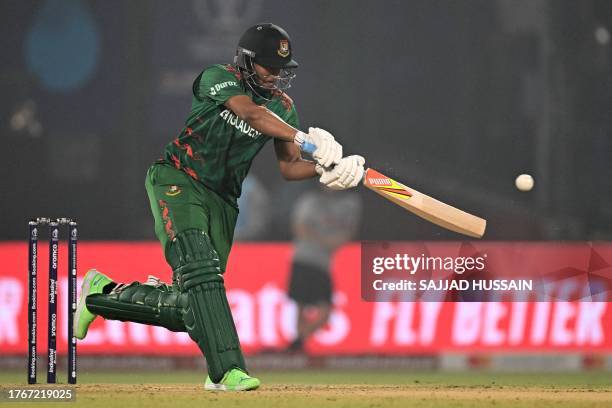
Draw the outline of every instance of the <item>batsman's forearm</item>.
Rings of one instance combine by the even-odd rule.
[[[270,110],[260,105],[258,108],[253,110],[252,114],[245,118],[247,122],[251,127],[268,136],[280,139],[289,142],[293,142],[294,137],[298,130],[288,124]]]
[[[309,179],[317,176],[315,169],[315,163],[300,159],[295,161],[289,162],[279,162],[281,173],[286,180],[293,181]]]

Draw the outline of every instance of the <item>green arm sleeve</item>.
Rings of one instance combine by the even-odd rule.
[[[205,70],[201,77],[199,87],[199,95],[210,98],[218,105],[224,104],[230,97],[240,95],[246,95],[245,91],[242,88],[240,82],[234,73],[229,71],[226,67],[215,65]]]

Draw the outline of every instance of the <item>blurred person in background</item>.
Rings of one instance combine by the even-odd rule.
[[[224,278],[238,213],[237,201],[241,194],[242,184],[256,155],[268,141],[273,140],[280,171],[286,180],[304,180],[318,176],[321,183],[333,189],[355,188],[364,174],[364,159],[358,156],[342,157],[342,147],[329,132],[311,127],[308,134],[300,131],[297,113],[292,101],[285,92],[294,76],[293,70],[299,65],[293,60],[290,37],[283,29],[271,23],[254,25],[244,33],[239,42],[234,64],[219,64],[206,68],[193,83],[192,107],[184,127],[177,137],[166,146],[163,157],[149,168],[145,182],[155,223],[155,232],[162,245],[166,261],[173,270],[172,285],[166,284],[154,277],[143,283],[121,284],[93,269],[84,277],[81,295],[75,316],[75,336],[81,340],[86,336],[88,328],[96,317],[161,326],[173,331],[186,331],[205,356],[209,374],[205,381],[205,390],[249,390],[258,388],[260,381],[248,375],[233,317],[227,300]],[[307,145],[314,161],[303,160],[299,151]]]
[[[238,201],[238,206],[240,210],[236,223],[234,235],[234,240],[241,241],[257,240],[263,237],[268,227],[271,213],[270,210],[270,197],[268,191],[258,178],[254,174],[249,174],[243,182],[241,195]]]
[[[361,200],[356,193],[339,193],[322,186],[319,190],[307,192],[298,199],[292,217],[292,230],[294,237],[294,251],[288,293],[289,297],[296,302],[298,309],[296,323],[296,337],[286,351],[292,352],[301,352],[307,339],[327,322],[332,308],[333,284],[331,274],[331,261],[335,250],[353,238],[359,227],[362,210]]]

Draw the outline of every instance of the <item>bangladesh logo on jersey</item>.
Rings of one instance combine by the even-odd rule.
[[[172,197],[176,196],[181,193],[182,190],[177,186],[175,185],[173,185],[169,187],[165,194],[168,196]]]
[[[288,57],[290,53],[288,40],[280,40],[280,43],[279,48],[277,51],[278,55],[284,58]]]

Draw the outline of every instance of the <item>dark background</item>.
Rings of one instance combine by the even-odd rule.
[[[611,53],[608,29],[612,29],[612,1],[504,0],[315,1],[241,0],[129,1],[24,0],[0,2],[0,44],[3,56],[0,68],[0,131],[4,155],[0,162],[2,231],[0,239],[26,239],[26,221],[33,216],[72,216],[79,220],[84,239],[153,239],[153,225],[144,188],[145,171],[180,129],[189,109],[191,81],[208,64],[231,61],[239,35],[253,23],[272,21],[286,28],[292,37],[295,58],[301,63],[290,93],[296,103],[304,130],[313,125],[332,131],[349,152],[365,155],[367,164],[419,190],[488,219],[487,240],[603,240],[612,239],[612,190]],[[265,226],[249,239],[280,240],[289,238],[288,215],[300,192],[316,187],[316,182],[287,183],[279,176],[271,142],[255,160],[252,170],[267,201],[267,215],[251,211],[248,216],[266,219]],[[364,214],[359,239],[461,239],[407,213],[402,209],[363,189]],[[514,178],[521,173],[532,173],[537,185],[531,193],[520,193],[514,186]]]

